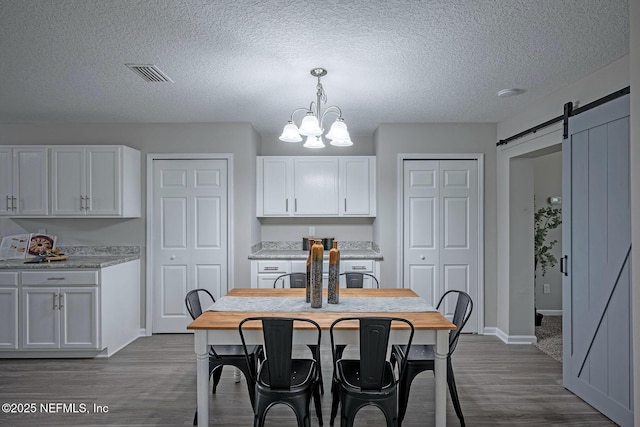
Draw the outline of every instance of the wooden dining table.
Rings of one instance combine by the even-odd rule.
[[[186,328],[194,331],[194,345],[196,357],[198,426],[207,427],[209,422],[209,345],[241,344],[238,326],[244,318],[266,316],[304,318],[313,320],[319,324],[322,330],[322,346],[330,347],[329,329],[334,320],[342,317],[369,316],[402,317],[412,322],[415,330],[413,344],[435,344],[435,426],[440,427],[446,426],[446,403],[447,395],[446,360],[449,348],[448,341],[449,332],[457,327],[410,289],[370,289],[354,288],[340,289],[340,302],[336,305],[326,304],[326,288],[323,308],[315,309],[304,303],[306,289],[235,288],[221,298]],[[335,331],[339,344],[358,344],[357,323],[343,325]],[[294,327],[296,342],[302,344],[314,344],[315,335],[308,333],[311,329],[301,324]],[[409,330],[400,326],[391,330],[390,344],[405,344]],[[252,334],[251,327],[245,333],[246,344],[262,344],[262,335],[259,324],[254,324]]]

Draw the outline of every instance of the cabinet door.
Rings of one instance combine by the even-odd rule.
[[[22,349],[37,348],[59,348],[60,336],[58,298],[59,288],[42,287],[40,288],[22,288]]]
[[[61,314],[60,321],[60,348],[98,348],[99,341],[98,338],[99,334],[98,297],[97,288],[92,287],[90,288],[61,288],[59,295],[59,309]]]
[[[270,157],[268,158],[261,158],[257,161],[261,162],[262,174],[258,176],[258,194],[257,196],[258,216],[288,216],[292,214],[293,210],[292,203],[290,195],[291,191],[291,159],[283,157]]]
[[[373,201],[375,197],[375,186],[372,172],[375,165],[369,157],[340,157],[340,211],[341,215],[350,216],[363,216],[376,215],[372,210],[374,205]]]
[[[103,147],[99,146],[86,147],[86,176],[85,211],[86,215],[107,216],[116,216],[122,214],[122,164],[121,160],[122,156],[122,152],[121,147],[107,146]]]
[[[0,215],[4,216],[13,214],[12,208],[13,204],[12,198],[13,196],[13,179],[12,156],[12,150],[8,148],[0,148]]]
[[[0,349],[18,349],[18,291],[17,286],[13,288],[0,288]]]
[[[52,154],[51,191],[52,214],[62,216],[73,216],[84,215],[85,211],[85,179],[86,175],[85,166],[85,149],[81,146],[61,146],[52,148],[51,156]]]
[[[46,215],[48,212],[48,164],[47,149],[44,147],[28,147],[26,148],[14,149],[13,157],[14,161],[14,197],[16,198],[14,202],[14,215]]]
[[[338,201],[339,197],[338,184],[338,157],[332,157],[322,158],[318,157],[310,157],[306,158],[294,158],[294,178],[293,182],[294,190],[294,215],[339,215]]]
[[[272,288],[274,287],[274,283],[277,277],[283,273],[280,273],[276,274],[258,274],[257,283],[257,287],[260,288]],[[282,287],[282,284],[280,280],[277,286],[278,287]],[[288,280],[287,283],[288,285]]]

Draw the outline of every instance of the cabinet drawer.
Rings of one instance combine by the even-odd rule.
[[[98,285],[98,270],[80,271],[56,270],[58,271],[28,271],[22,272],[22,285],[53,285],[57,286],[64,285]]]
[[[258,273],[279,273],[283,274],[288,272],[289,262],[287,261],[258,261]]]
[[[364,272],[373,273],[373,260],[359,260],[361,261],[353,260],[347,261],[340,261],[342,272]]]
[[[0,286],[17,286],[18,284],[18,272],[0,272]]]

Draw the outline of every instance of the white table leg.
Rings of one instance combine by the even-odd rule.
[[[436,337],[436,350],[434,366],[435,370],[435,427],[442,427],[446,426],[447,378],[447,367],[446,362],[449,345],[448,341],[449,335],[449,330],[437,330]]]
[[[194,336],[194,344],[196,356],[197,393],[198,427],[208,427],[209,411],[208,399],[209,379],[209,360],[207,340],[207,330],[196,330]]]

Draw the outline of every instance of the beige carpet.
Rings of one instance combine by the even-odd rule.
[[[535,327],[535,332],[537,339],[536,347],[556,360],[562,363],[562,316],[548,316],[548,315],[543,318],[541,326]]]

